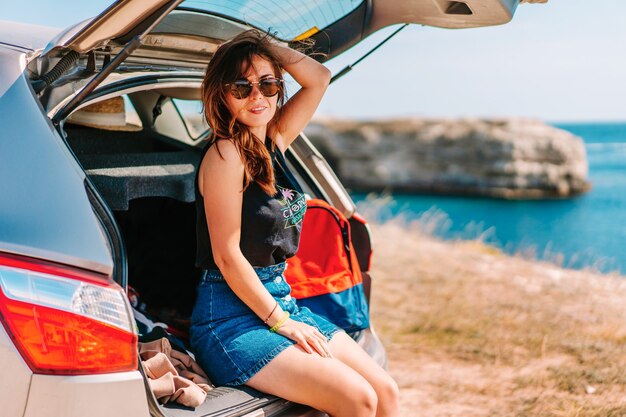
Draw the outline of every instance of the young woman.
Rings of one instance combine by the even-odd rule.
[[[335,417],[398,416],[398,389],[392,378],[369,357],[346,333],[308,309],[297,306],[284,279],[285,260],[296,253],[305,206],[301,189],[285,167],[283,153],[312,117],[329,83],[330,73],[323,65],[296,51],[271,41],[268,36],[249,30],[218,48],[209,64],[203,84],[203,101],[206,118],[212,130],[212,137],[205,149],[197,177],[197,266],[204,269],[192,318],[191,341],[197,359],[215,384],[222,385],[245,385],[292,401],[309,405]],[[286,104],[282,71],[287,71],[302,87]]]

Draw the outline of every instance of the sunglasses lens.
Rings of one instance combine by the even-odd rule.
[[[252,86],[249,82],[241,81],[237,81],[230,84],[230,91],[233,96],[238,99],[242,99],[248,97],[252,90]]]
[[[280,81],[275,79],[271,80],[262,80],[259,85],[259,88],[262,94],[267,97],[271,97],[277,94],[279,90],[280,86]]]

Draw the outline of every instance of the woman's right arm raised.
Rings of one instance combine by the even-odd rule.
[[[242,190],[244,167],[235,145],[229,141],[222,140],[212,146],[207,152],[200,166],[199,189],[204,199],[204,207],[214,260],[229,286],[238,297],[263,321],[267,317],[267,326],[272,326],[281,320],[284,314],[280,308],[274,310],[276,301],[263,285],[251,265],[240,250],[241,219],[243,196]],[[314,350],[322,356],[330,356],[330,351],[325,339],[316,329],[303,323],[288,319],[278,332],[297,342],[304,349],[311,354]]]

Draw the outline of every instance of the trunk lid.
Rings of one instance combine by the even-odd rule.
[[[175,56],[178,61],[190,61],[200,67],[204,66],[217,45],[240,31],[253,27],[270,32],[279,39],[290,42],[311,38],[316,40],[316,50],[327,55],[321,60],[328,60],[381,28],[396,24],[408,23],[450,28],[463,28],[496,25],[510,21],[520,0],[322,0],[297,7],[290,7],[274,0],[117,0],[97,16],[64,30],[51,41],[42,52],[41,57],[54,56],[55,52],[72,50],[82,54],[105,47],[119,50],[135,36],[144,32],[152,25],[160,21],[145,37],[143,44],[131,57],[145,63],[154,55],[155,62],[162,62],[164,58]],[[205,59],[199,59],[199,52],[204,53]],[[170,13],[175,6],[178,11]]]
[[[315,39],[315,50],[324,54],[320,60],[324,61],[334,57],[378,30],[391,25],[408,23],[448,28],[469,28],[504,24],[511,20],[520,0],[464,0],[460,1],[438,0],[321,0],[298,7],[291,7],[275,0],[225,0],[218,2],[207,0],[186,0],[179,7],[180,9],[208,13],[226,18],[264,31],[268,31],[283,41],[292,42],[310,38]]]
[[[107,45],[112,42],[124,46],[135,34],[148,27],[166,14],[183,0],[117,0],[97,16],[70,27],[59,34],[46,46],[41,55],[43,57],[47,56],[54,51],[70,49],[82,54]]]

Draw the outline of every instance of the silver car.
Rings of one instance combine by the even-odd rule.
[[[454,28],[484,26],[509,22],[519,0],[320,0],[303,2],[266,0],[118,0],[96,17],[61,31],[10,22],[0,22],[0,281],[0,399],[2,417],[193,416],[317,416],[320,412],[245,388],[216,387],[201,406],[194,409],[157,403],[138,358],[136,318],[155,317],[173,333],[187,324],[200,271],[194,268],[195,241],[194,172],[207,131],[200,115],[200,87],[205,66],[220,43],[251,27],[268,30],[282,40],[314,39],[318,59],[329,60],[381,28],[400,23],[413,23]],[[288,161],[308,195],[329,201],[350,219],[352,235],[368,295],[371,279],[368,273],[371,247],[367,225],[355,212],[355,205],[321,155],[302,134],[287,153]],[[78,116],[90,105],[117,97],[123,100],[119,130],[89,128]],[[352,335],[382,365],[385,361],[384,349],[371,328]]]

